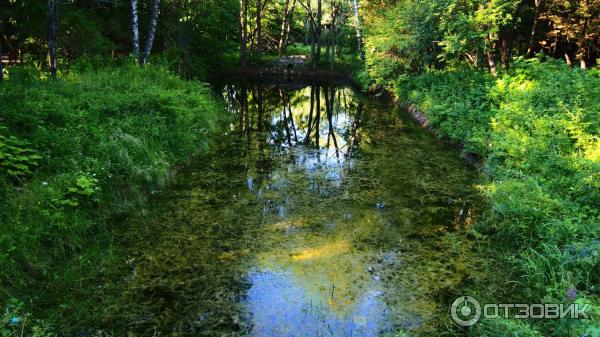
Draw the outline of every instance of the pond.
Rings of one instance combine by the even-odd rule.
[[[459,152],[420,128],[404,112],[383,101],[365,97],[347,86],[328,83],[252,82],[234,81],[214,86],[223,97],[225,113],[231,116],[232,124],[214,152],[193,162],[178,175],[174,186],[157,197],[133,222],[127,264],[130,271],[115,307],[131,336],[173,335],[178,336],[396,336],[403,331],[412,336],[428,336],[450,324],[448,308],[463,286],[478,278],[477,258],[473,254],[474,239],[466,233],[478,214],[480,199],[474,186],[477,174],[460,156]]]

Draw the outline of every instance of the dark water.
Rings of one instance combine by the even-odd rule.
[[[126,289],[113,308],[131,336],[173,335],[244,336],[403,336],[430,336],[449,324],[447,308],[462,286],[477,278],[477,260],[472,254],[473,243],[465,234],[477,213],[477,193],[474,188],[475,174],[455,151],[418,127],[402,112],[379,101],[362,97],[347,87],[327,85],[229,83],[217,88],[224,96],[226,113],[232,116],[230,129],[213,155],[198,160],[179,175],[175,187],[163,194],[133,221],[129,263],[131,273],[124,284]]]

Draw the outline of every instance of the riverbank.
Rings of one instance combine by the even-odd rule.
[[[518,61],[511,71],[495,80],[486,72],[467,69],[452,69],[405,76],[394,79],[373,78],[375,82],[393,92],[401,102],[406,102],[425,114],[423,121],[436,130],[438,135],[464,145],[465,151],[475,153],[485,159],[484,169],[489,181],[481,185],[481,191],[489,200],[491,206],[488,216],[477,224],[476,230],[487,237],[489,253],[508,269],[506,276],[500,276],[506,286],[474,285],[473,290],[488,302],[564,303],[567,289],[576,289],[578,302],[593,303],[591,311],[598,315],[600,272],[600,207],[600,100],[600,73],[596,70],[585,71],[573,70],[557,61]],[[472,335],[504,336],[507,331],[529,336],[549,336],[580,335],[598,325],[595,320],[559,320],[529,321],[525,324],[512,320],[484,320],[471,331]]]
[[[51,330],[71,333],[69,322],[91,320],[102,312],[89,311],[103,301],[102,293],[109,289],[99,289],[97,297],[91,297],[86,289],[96,284],[94,278],[111,273],[111,266],[116,264],[119,235],[118,220],[140,205],[150,196],[170,182],[177,166],[194,156],[208,151],[220,128],[220,104],[206,86],[177,78],[162,67],[123,65],[95,70],[73,70],[54,82],[44,79],[34,68],[12,68],[9,72],[9,79],[0,85],[0,100],[4,108],[0,121],[0,194],[3,201],[0,210],[0,297],[6,311],[2,327],[21,331],[22,327],[43,329],[47,321],[62,322],[65,326],[54,326]],[[44,307],[44,303],[61,303],[61,307]],[[6,323],[14,318],[22,322],[17,326]],[[69,317],[69,320],[56,320],[57,317]]]

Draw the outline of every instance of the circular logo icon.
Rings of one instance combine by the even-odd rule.
[[[456,299],[453,303],[451,309],[451,315],[453,319],[458,325],[466,327],[471,326],[477,323],[481,316],[481,306],[479,302],[472,297],[468,296],[463,296]]]

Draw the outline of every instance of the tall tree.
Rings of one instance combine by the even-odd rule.
[[[285,0],[284,9],[282,19],[281,29],[279,42],[278,47],[278,54],[280,58],[283,54],[287,45],[287,40],[291,27],[291,22],[293,14],[296,4],[296,0],[292,0],[291,5],[289,0]]]
[[[330,41],[331,46],[330,65],[330,69],[332,70],[334,69],[337,38],[337,31],[336,26],[337,22],[336,21],[340,12],[341,2],[331,2],[331,25],[330,34],[331,32]]]
[[[538,28],[541,14],[543,9],[543,7],[547,0],[534,0],[534,13],[533,22],[530,35],[527,52],[527,56],[532,57],[534,53],[536,45],[536,36],[538,32]]]
[[[488,33],[488,36],[486,40],[486,57],[488,65],[490,72],[495,79],[497,77],[496,58],[496,54],[495,50],[496,48],[494,40],[492,33]]]
[[[500,41],[501,59],[502,65],[505,70],[509,70],[510,66],[510,62],[511,54],[513,39],[513,34],[512,30],[508,27],[503,27],[500,32]]]
[[[247,30],[248,8],[248,0],[240,0],[240,27],[239,31],[240,49],[240,61],[242,66],[246,66],[247,42]]]
[[[353,2],[353,7],[355,19],[355,25],[358,45],[358,49],[361,61],[364,62],[365,60],[365,53],[363,47],[363,41],[361,25],[361,21],[359,13],[359,4],[358,0],[352,0]]]
[[[131,20],[132,38],[132,42],[133,54],[135,57],[137,63],[141,62],[140,61],[140,54],[139,33],[139,29],[138,8],[138,0],[130,0],[131,12]]]
[[[261,0],[257,0],[256,5],[256,11],[257,11],[256,15],[257,35],[257,45],[256,56],[259,61],[260,62],[262,55],[262,13]]]
[[[148,33],[144,50],[144,54],[142,64],[146,64],[148,62],[152,48],[154,40],[157,27],[159,11],[160,0],[153,0],[152,11],[150,21],[150,28]]]
[[[317,10],[316,16],[312,7],[311,0],[306,0],[305,2],[301,0],[299,3],[305,8],[307,15],[307,23],[308,39],[310,43],[311,47],[311,62],[313,66],[316,66],[320,53],[320,45],[322,30],[320,15],[321,10]],[[319,5],[321,4],[321,0],[319,0]]]
[[[317,6],[316,27],[317,44],[316,49],[317,47],[316,54],[316,60],[319,61],[320,59],[321,52],[322,36],[323,28],[322,24],[323,16],[322,4],[322,0],[317,0]]]
[[[579,42],[578,54],[577,55],[580,61],[580,65],[581,69],[588,69],[588,29],[590,25],[590,14],[589,7],[590,5],[589,0],[580,0],[580,6],[581,10],[580,11],[581,19],[582,23],[578,38]]]
[[[59,0],[48,0],[48,27],[49,25],[48,34],[49,58],[49,65],[50,71],[52,78],[56,78],[57,68],[58,68],[57,55],[57,45],[58,25],[59,15],[58,17],[59,4]]]

